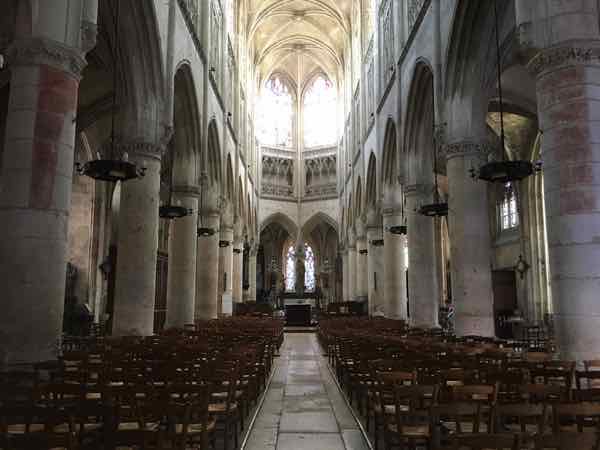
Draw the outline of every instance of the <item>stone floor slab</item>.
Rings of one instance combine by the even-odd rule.
[[[279,435],[276,450],[345,450],[343,440],[339,434],[309,434],[283,433]]]
[[[319,433],[339,433],[339,428],[332,410],[331,411],[286,412],[284,411],[280,423],[280,432],[299,432],[310,433],[314,432]]]

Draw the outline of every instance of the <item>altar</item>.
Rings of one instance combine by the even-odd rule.
[[[282,299],[285,312],[286,322],[286,326],[311,326],[312,322],[313,310],[316,305],[316,299],[305,295],[303,295],[301,299],[294,296],[286,296]]]

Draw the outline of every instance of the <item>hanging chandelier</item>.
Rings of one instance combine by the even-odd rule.
[[[172,205],[170,201],[169,204],[165,205],[159,207],[159,217],[168,220],[172,220],[182,218],[193,214],[193,210],[191,208],[187,208],[177,203]]]
[[[402,201],[401,212],[403,219],[404,224],[400,225],[396,225],[388,227],[387,230],[390,233],[396,235],[407,235],[407,220],[405,212],[406,199],[404,189],[402,189]]]
[[[416,211],[421,215],[432,218],[448,216],[448,203],[443,201],[442,200],[439,193],[437,165],[437,150],[440,143],[439,133],[435,133],[435,124],[434,126],[434,139],[433,166],[434,182],[433,203],[423,205]],[[435,109],[435,98],[434,101],[434,111]]]
[[[120,6],[120,0],[116,0],[116,8],[114,26],[114,44],[113,53],[114,57],[113,80],[112,114],[111,123],[111,136],[110,153],[108,158],[104,158],[97,152],[97,159],[89,161],[83,164],[77,162],[75,165],[77,173],[100,181],[115,182],[122,182],[143,177],[147,171],[145,166],[139,167],[134,163],[129,161],[128,154],[124,153],[121,159],[114,159],[115,149],[115,131],[118,64],[119,59],[118,54],[119,30]]]
[[[199,212],[199,225],[197,229],[197,233],[198,237],[209,237],[213,236],[216,232],[214,228],[203,226],[202,211],[203,213],[203,192],[204,190],[201,182],[200,190],[199,209],[198,214]]]
[[[472,177],[491,183],[508,183],[522,180],[541,170],[541,162],[534,163],[524,160],[504,160],[505,144],[504,111],[502,81],[501,77],[502,73],[501,55],[499,31],[499,20],[498,15],[497,0],[494,0],[495,34],[496,40],[497,62],[497,76],[499,105],[500,123],[500,138],[501,144],[502,160],[498,161],[491,161],[479,168],[479,170],[471,169]]]

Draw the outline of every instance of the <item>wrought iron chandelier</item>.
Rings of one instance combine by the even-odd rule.
[[[118,54],[119,30],[120,8],[120,0],[116,0],[116,8],[114,26],[114,42],[113,55],[114,59],[113,76],[113,91],[112,106],[110,156],[104,159],[97,151],[97,159],[89,161],[83,164],[77,162],[75,166],[78,174],[87,176],[96,180],[111,182],[122,182],[143,177],[146,171],[146,166],[139,167],[134,163],[129,161],[128,154],[124,153],[121,159],[114,159],[115,149],[115,131],[118,66],[119,59]]]
[[[198,237],[209,237],[213,236],[216,232],[214,228],[203,226],[203,218],[202,220],[203,212],[203,192],[204,190],[201,182],[200,191],[200,195],[198,212],[199,216],[199,225],[197,229],[197,233]]]
[[[497,63],[497,76],[500,123],[500,138],[501,144],[502,160],[498,161],[491,161],[479,168],[479,170],[471,169],[471,174],[475,178],[492,183],[500,183],[504,184],[522,180],[541,170],[541,162],[534,163],[524,160],[509,160],[504,158],[505,146],[504,108],[502,82],[501,76],[502,72],[500,41],[500,36],[497,0],[494,0],[495,35],[496,39]]]
[[[402,189],[402,201],[401,212],[403,219],[404,224],[391,226],[386,230],[395,235],[407,235],[407,220],[405,212],[405,206],[406,202],[404,189]]]

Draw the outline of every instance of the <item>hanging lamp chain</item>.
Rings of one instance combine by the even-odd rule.
[[[114,23],[114,33],[113,56],[114,61],[113,68],[113,87],[112,106],[111,129],[111,158],[115,158],[115,134],[116,112],[117,95],[118,73],[119,60],[118,51],[119,34],[120,12],[120,0],[116,0],[115,16]]]
[[[502,67],[501,58],[500,35],[498,11],[498,4],[497,0],[494,0],[495,33],[497,57],[497,72],[498,92],[500,120],[501,136],[500,134],[502,160],[504,159],[505,145],[504,110],[502,82]]]

